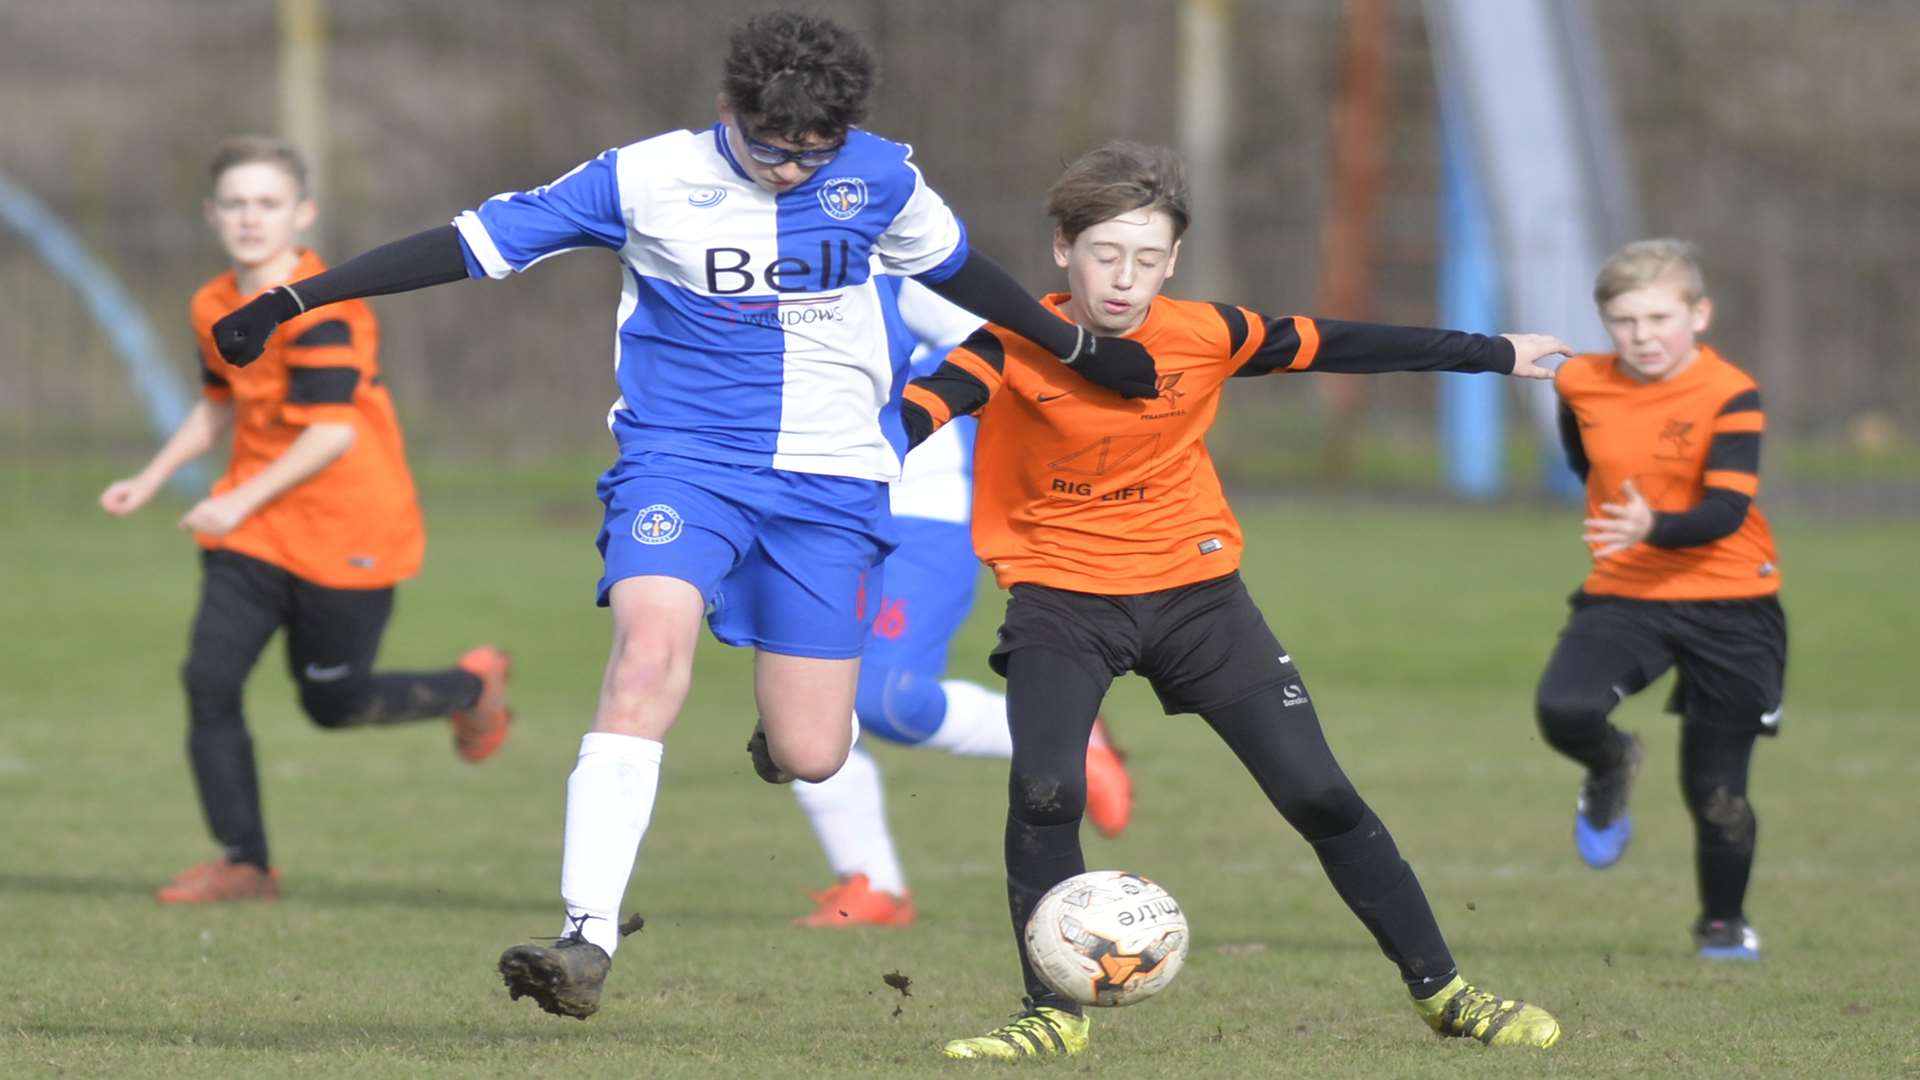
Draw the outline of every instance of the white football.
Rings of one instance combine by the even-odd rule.
[[[1144,877],[1122,871],[1105,870],[1082,873],[1055,886],[1042,897],[1024,930],[1029,959],[1042,980],[1057,992],[1081,1004],[1092,1006],[1124,1006],[1144,1000],[1164,990],[1182,968],[1189,946],[1188,923],[1179,905],[1165,889]]]

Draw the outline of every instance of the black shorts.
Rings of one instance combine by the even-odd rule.
[[[394,588],[342,589],[319,586],[275,565],[233,551],[203,550],[201,598],[191,634],[189,664],[203,670],[218,670],[243,681],[272,636],[283,627],[287,631],[286,660],[291,676],[303,686],[332,684],[347,692],[372,678],[375,659],[394,606]]]
[[[1620,673],[1623,693],[1637,692],[1674,667],[1678,678],[1665,708],[1688,721],[1763,735],[1776,735],[1781,722],[1787,647],[1787,623],[1777,596],[1711,601],[1654,601],[1575,592],[1570,599],[1572,611],[1556,652],[1578,651],[1587,643],[1606,643],[1631,655],[1633,670]]]
[[[1077,664],[1105,685],[1130,670],[1147,678],[1167,713],[1202,713],[1236,703],[1266,688],[1299,680],[1297,668],[1270,630],[1236,571],[1224,577],[1151,593],[1117,596],[1083,593],[1032,584],[1012,585],[1005,618],[989,662],[997,674],[1006,675],[1006,655],[1027,648],[1044,649]]]

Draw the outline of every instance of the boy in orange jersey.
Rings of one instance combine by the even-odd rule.
[[[225,474],[180,521],[202,548],[202,591],[183,674],[190,716],[188,750],[205,816],[223,854],[180,873],[156,894],[163,904],[278,898],[278,876],[269,859],[252,744],[242,712],[242,686],[275,631],[287,630],[287,663],[309,718],[329,729],[450,717],[459,756],[476,763],[490,757],[508,734],[507,656],[492,645],[476,647],[451,668],[427,672],[375,673],[373,665],[398,582],[418,572],[425,537],[398,424],[377,363],[377,327],[371,309],[356,301],[301,317],[250,368],[234,368],[222,361],[209,336],[214,321],[265,290],[324,269],[318,257],[297,243],[316,215],[298,154],[278,140],[241,136],[224,141],[213,160],[205,216],[233,264],[195,293],[189,308],[202,364],[203,398],[140,473],[112,484],[99,497],[106,512],[124,517],[147,503],[173,473],[232,431],[232,456]]]
[[[1089,728],[1111,680],[1130,670],[1147,677],[1168,713],[1197,712],[1234,751],[1284,818],[1312,845],[1337,892],[1399,968],[1421,1016],[1437,1031],[1497,1045],[1551,1046],[1561,1030],[1545,1009],[1477,990],[1461,979],[1421,887],[1389,835],[1335,762],[1294,660],[1272,634],[1237,574],[1243,539],[1203,442],[1229,378],[1292,371],[1376,372],[1443,369],[1549,377],[1537,361],[1566,347],[1539,334],[1500,337],[1260,314],[1242,307],[1162,298],[1190,212],[1181,163],[1171,151],[1116,141],[1074,161],[1048,194],[1056,261],[1066,272],[1069,291],[1044,298],[1055,314],[1100,335],[1126,335],[1152,351],[1159,371],[1159,398],[1131,402],[1048,366],[1023,340],[989,325],[952,353],[938,371],[909,385],[905,412],[912,441],[956,415],[978,413],[973,542],[1011,596],[991,663],[1006,679],[1013,747],[1005,844],[1010,909],[1028,994],[1023,1011],[988,1035],[947,1043],[949,1058],[999,1058],[1078,1053],[1087,1045],[1089,1022],[1079,1007],[1036,978],[1020,933],[1042,893],[1085,868],[1078,835],[1086,789],[1082,764]]]
[[[1562,435],[1571,466],[1587,485],[1586,541],[1593,551],[1593,569],[1571,599],[1572,613],[1538,686],[1535,711],[1549,744],[1587,768],[1575,816],[1576,850],[1596,870],[1619,860],[1632,834],[1627,799],[1641,756],[1640,740],[1609,722],[1611,709],[1674,666],[1679,676],[1666,708],[1681,717],[1681,785],[1695,826],[1697,879],[1703,910],[1692,931],[1702,957],[1756,959],[1760,946],[1743,908],[1755,848],[1756,820],[1746,794],[1755,738],[1778,733],[1788,644],[1774,544],[1765,517],[1754,505],[1764,415],[1755,381],[1698,340],[1713,314],[1694,246],[1671,238],[1631,243],[1606,260],[1596,280],[1595,298],[1616,354],[1576,356],[1557,371]]]

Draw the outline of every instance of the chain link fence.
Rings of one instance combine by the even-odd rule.
[[[1910,359],[1920,348],[1912,238],[1920,226],[1920,5],[1860,0],[1813,6],[1777,0],[1607,0],[1592,7],[1649,233],[1680,234],[1703,244],[1719,316],[1712,340],[1761,379],[1771,410],[1769,485],[1788,498],[1920,512],[1920,377]],[[606,147],[712,120],[727,25],[766,4],[727,0],[678,3],[324,0],[326,141],[316,149],[324,202],[313,244],[333,260],[426,226],[499,192],[539,185]],[[0,171],[47,203],[123,280],[170,347],[182,382],[192,376],[186,298],[224,263],[199,214],[206,157],[222,134],[278,128],[279,27],[275,5],[254,0],[68,0],[60,5],[0,2]],[[883,80],[869,126],[914,144],[923,170],[968,222],[974,242],[1036,289],[1056,287],[1040,197],[1067,158],[1117,135],[1176,144],[1179,6],[1175,0],[832,0],[808,5],[861,31],[881,59]],[[603,256],[556,259],[513,283],[472,283],[380,300],[385,364],[418,455],[450,462],[604,455],[616,273]],[[1189,235],[1219,260],[1228,299],[1276,312],[1314,309],[1346,9],[1334,0],[1225,1],[1230,104],[1226,235]],[[0,444],[10,457],[138,462],[154,443],[127,376],[84,306],[17,235],[0,232]],[[1420,324],[1434,319],[1439,174],[1433,80],[1418,0],[1392,0],[1385,183],[1367,318]],[[1273,379],[1237,386],[1214,446],[1225,470],[1247,481],[1314,483],[1325,429],[1312,380]],[[1359,479],[1412,488],[1434,486],[1432,381],[1411,376],[1380,380],[1368,410]]]

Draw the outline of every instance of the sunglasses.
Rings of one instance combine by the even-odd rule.
[[[741,126],[739,132],[746,145],[749,156],[758,163],[769,166],[777,166],[792,163],[808,169],[817,169],[832,162],[845,145],[844,140],[830,146],[795,150],[788,150],[756,139]]]

